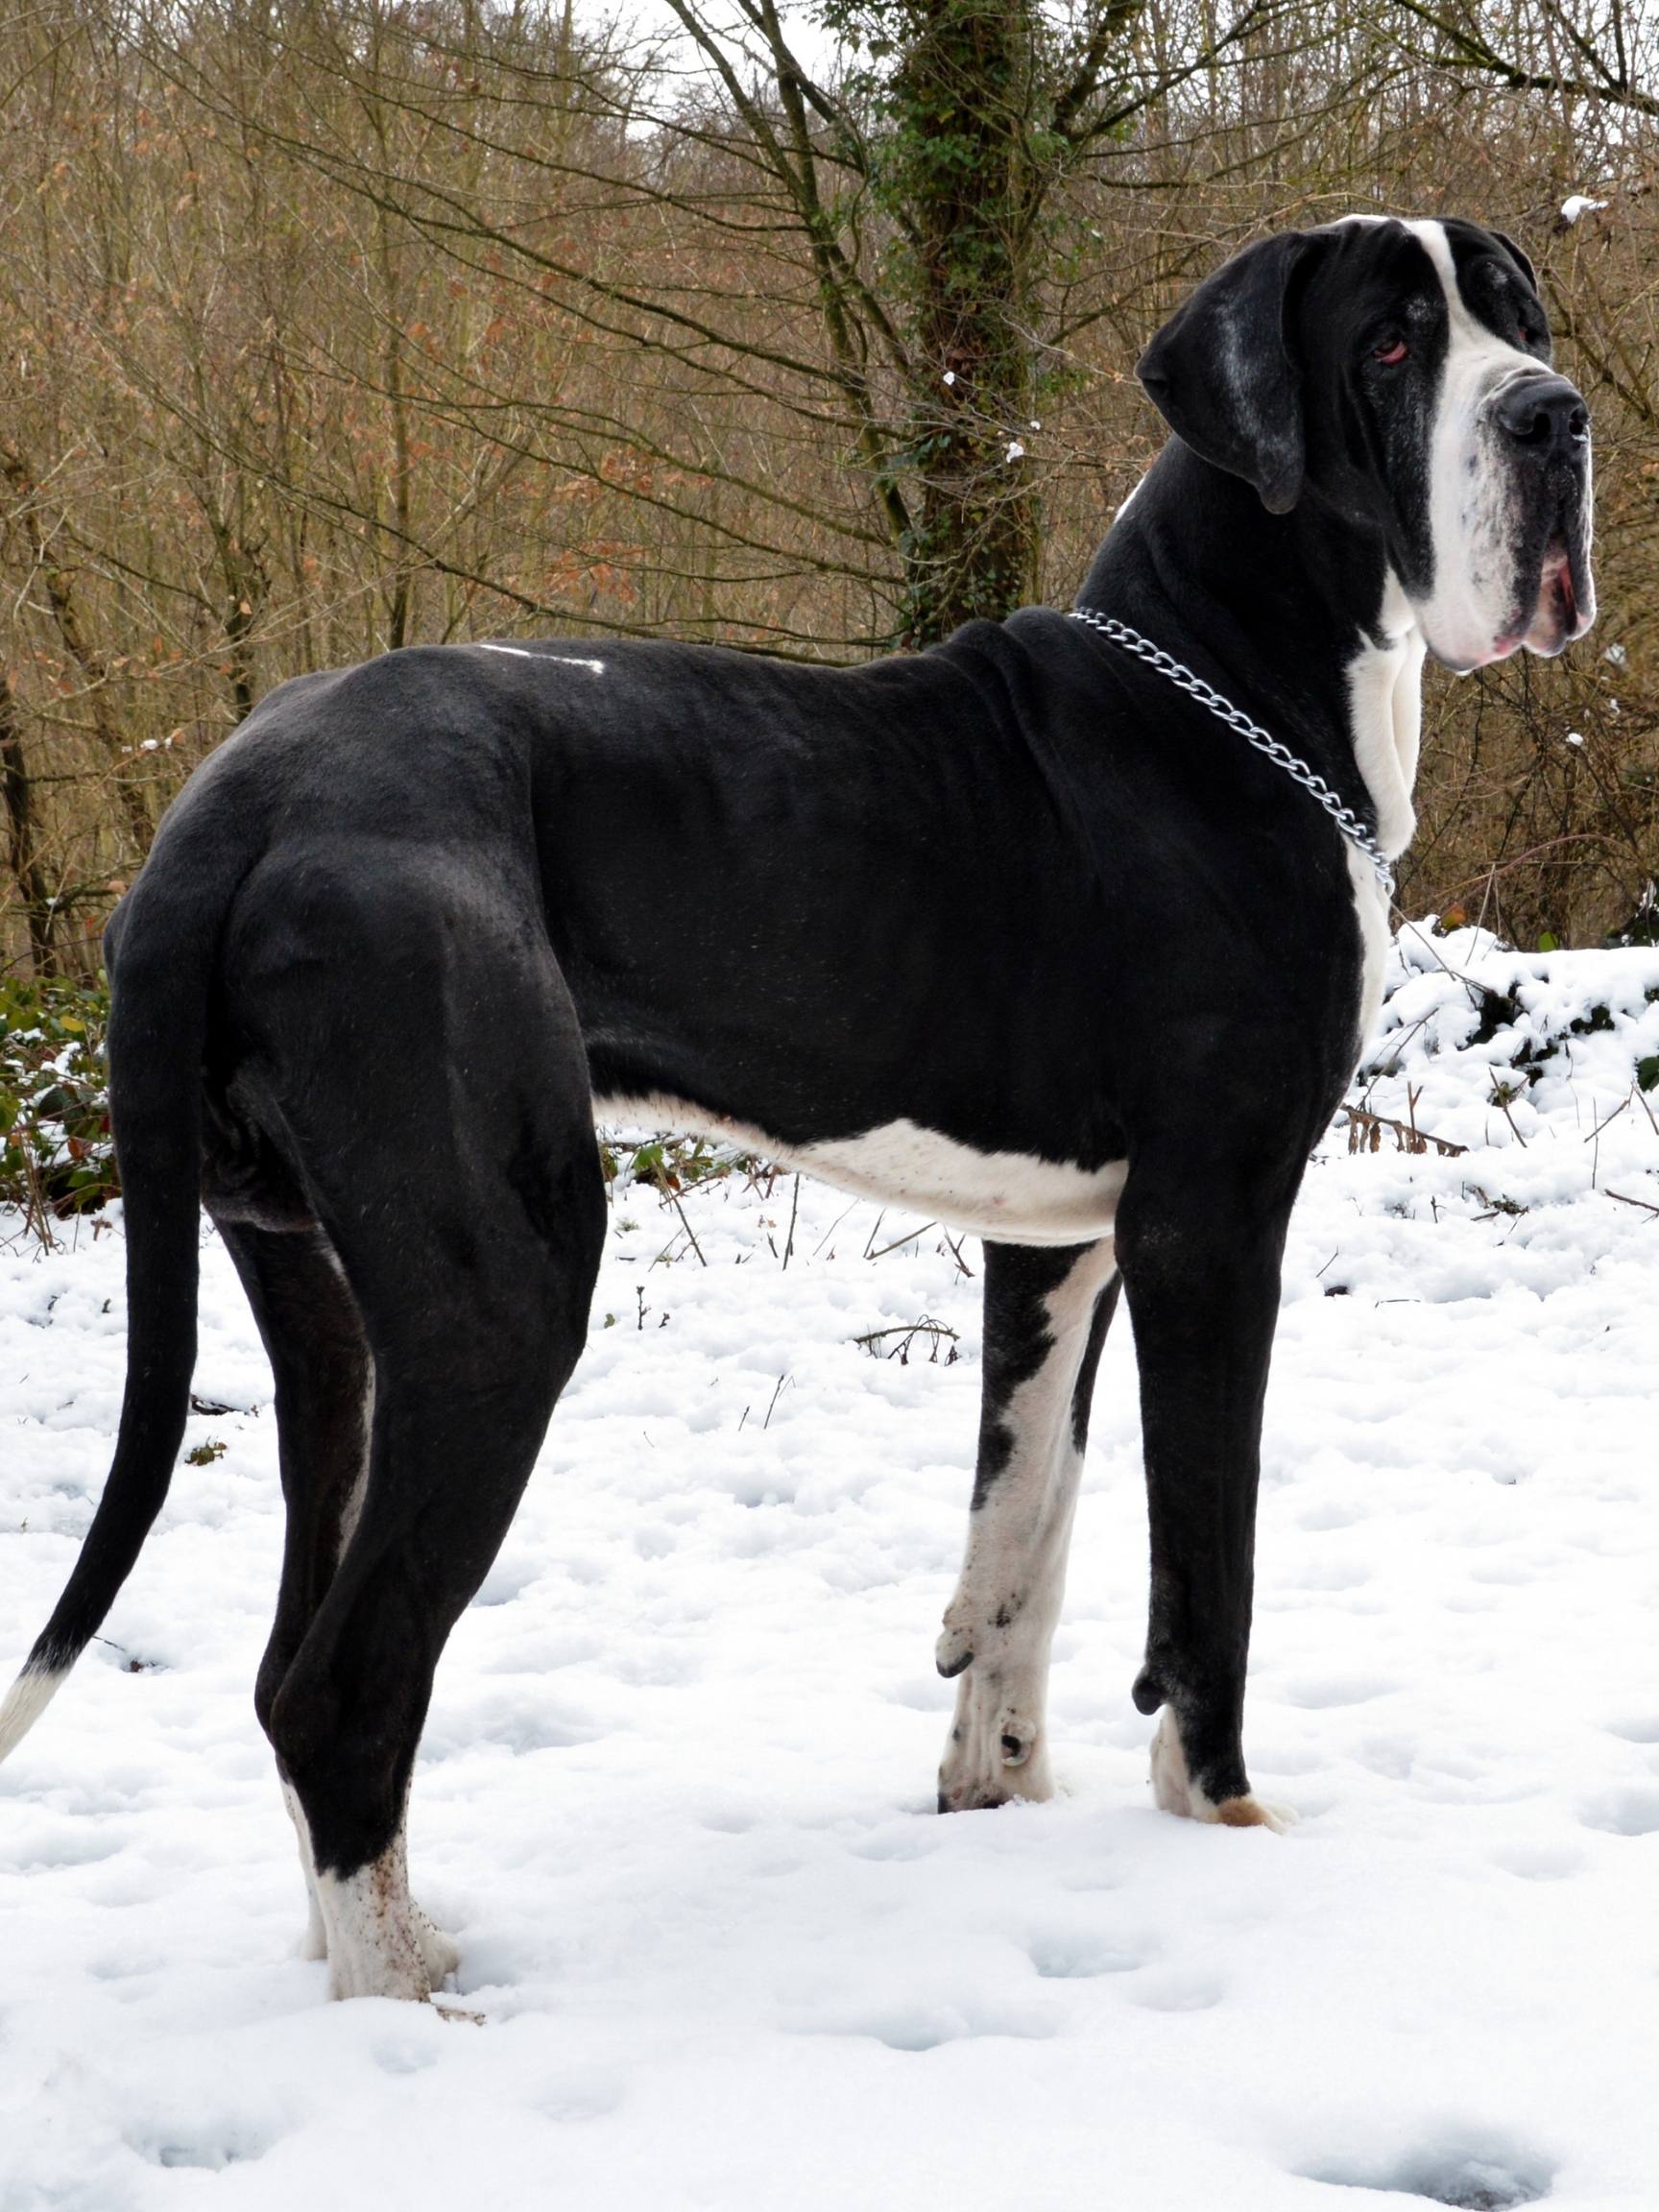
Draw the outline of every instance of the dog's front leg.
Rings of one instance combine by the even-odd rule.
[[[936,1651],[940,1672],[958,1681],[956,1709],[938,1780],[941,1812],[995,1806],[1016,1797],[1044,1800],[1053,1793],[1045,1724],[1049,1650],[1059,1614],[1094,1370],[1118,1289],[1110,1239],[1089,1246],[1057,1248],[985,1246],[983,1390],[978,1459],[965,1562]]]
[[[1148,1715],[1164,1708],[1152,1749],[1152,1787],[1160,1809],[1225,1825],[1282,1827],[1291,1815],[1254,1797],[1241,1752],[1242,1712],[1252,1609],[1254,1535],[1263,1400],[1279,1301],[1282,1252],[1299,1169],[1228,1173],[1149,1159],[1132,1169],[1118,1211],[1118,1253],[1133,1323],[1139,1369],[1149,1509],[1151,1585],[1145,1663],[1133,1690],[1137,1707]]]

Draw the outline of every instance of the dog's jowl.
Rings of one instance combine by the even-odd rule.
[[[455,1955],[409,1899],[402,1831],[411,1772],[440,1650],[495,1554],[584,1337],[605,1219],[593,1108],[738,1137],[768,1156],[986,1238],[984,1401],[965,1562],[937,1652],[958,1694],[938,1792],[948,1810],[1050,1791],[1045,1696],[1095,1364],[1120,1290],[1134,1318],[1150,1504],[1152,1591],[1137,1705],[1154,1714],[1153,1788],[1165,1809],[1238,1826],[1274,1821],[1248,1784],[1241,1743],[1260,1433],[1286,1224],[1308,1154],[1343,1093],[1380,989],[1389,856],[1409,839],[1424,654],[1458,668],[1564,645],[1592,620],[1588,418],[1559,375],[1526,255],[1472,224],[1359,219],[1263,241],[1221,267],[1153,339],[1140,374],[1174,434],[1104,541],[1071,617],[1043,609],[967,627],[934,652],[832,672],[674,644],[498,644],[402,651],[275,691],[188,784],[109,928],[111,1101],[127,1196],[129,1378],[111,1477],[66,1590],[0,1715],[0,1753],[16,1743],[104,1619],[164,1497],[185,1420],[194,1353],[200,1200],[239,1268],[275,1370],[288,1534],[276,1622],[256,1684],[337,1992],[426,1997]]]

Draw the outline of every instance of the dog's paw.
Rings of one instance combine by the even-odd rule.
[[[1017,1799],[1041,1803],[1054,1795],[1042,1706],[1028,1679],[1022,1686],[1016,1674],[977,1662],[959,1675],[955,1715],[939,1773],[937,1805],[942,1813],[996,1807]]]
[[[1161,1811],[1205,1823],[1236,1827],[1264,1827],[1275,1833],[1285,1833],[1298,1818],[1292,1808],[1262,1800],[1250,1792],[1213,1802],[1190,1777],[1173,1711],[1165,1707],[1151,1743],[1151,1783],[1155,1803]]]
[[[421,1906],[411,1900],[411,1926],[432,1987],[436,1991],[459,1966],[461,1952],[453,1938],[437,1927]]]
[[[1263,1827],[1277,1834],[1284,1834],[1297,1823],[1299,1816],[1293,1808],[1285,1804],[1259,1798],[1252,1792],[1224,1800],[1198,1816],[1221,1825],[1233,1827]]]

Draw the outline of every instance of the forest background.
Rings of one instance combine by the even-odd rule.
[[[1658,856],[1659,124],[1652,13],[1622,0],[661,0],[630,19],[559,0],[489,7],[468,0],[14,0],[0,32],[0,990],[96,977],[99,929],[183,778],[276,682],[407,643],[527,634],[671,635],[836,661],[930,642],[968,615],[1070,597],[1091,551],[1162,437],[1131,373],[1142,345],[1186,289],[1250,236],[1358,209],[1465,214],[1509,231],[1536,260],[1563,367],[1591,399],[1597,431],[1600,624],[1567,659],[1430,681],[1419,839],[1402,870],[1402,905],[1480,920],[1526,947],[1652,934]]]

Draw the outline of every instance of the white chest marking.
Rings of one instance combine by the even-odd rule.
[[[1408,846],[1416,825],[1412,795],[1421,733],[1421,681],[1427,647],[1404,589],[1390,573],[1380,622],[1386,641],[1380,647],[1366,637],[1348,668],[1351,733],[1356,757],[1375,808],[1380,845],[1392,859]]]
[[[1371,1033],[1382,1003],[1390,939],[1388,902],[1373,868],[1350,844],[1346,853],[1361,943],[1362,963],[1359,1005],[1354,1048],[1357,1061]]]
[[[662,1094],[595,1100],[597,1121],[634,1121],[715,1137],[740,1145],[859,1195],[930,1215],[953,1228],[1009,1242],[1063,1244],[1089,1240],[1111,1233],[1127,1167],[1119,1161],[1094,1170],[1014,1152],[981,1152],[903,1118],[851,1138],[788,1146],[763,1131]]]

